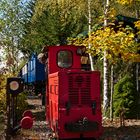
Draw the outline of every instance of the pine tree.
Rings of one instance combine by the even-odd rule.
[[[133,77],[129,75],[131,74],[128,74],[126,75],[115,85],[114,90],[113,100],[114,104],[114,115],[118,117],[122,112],[123,110],[124,114],[124,117],[127,118],[135,118],[137,115],[137,96],[138,96],[133,78]]]

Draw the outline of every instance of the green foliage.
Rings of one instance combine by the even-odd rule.
[[[46,2],[41,2],[38,0],[35,7],[35,12],[31,22],[30,30],[29,31],[25,37],[26,37],[25,41],[29,42],[30,46],[34,47],[34,51],[35,49],[37,52],[43,48],[41,47],[47,44],[47,45],[62,44],[66,44],[66,41],[67,37],[71,35],[75,32],[76,35],[76,32],[81,32],[81,27],[82,29],[84,24],[85,18],[81,16],[80,15],[80,11],[78,11],[78,7],[74,4],[67,2],[61,3],[52,1]],[[42,3],[44,3],[46,7],[44,7],[43,8]],[[81,19],[84,22],[80,23]],[[66,7],[67,9],[67,10],[65,9]],[[40,10],[39,8],[40,6]],[[38,13],[39,11],[39,15]]]
[[[24,92],[20,93],[17,97],[17,111],[16,109],[17,113],[16,111],[17,115],[18,120],[20,120],[24,111],[28,109],[28,104],[26,100],[27,100],[27,97],[26,92]]]
[[[31,15],[31,10],[28,9],[28,5],[26,1],[25,0],[23,4],[21,1],[22,0],[10,0],[12,1],[6,0],[2,0],[0,3],[0,40],[0,44],[4,52],[3,57],[3,59],[5,59],[7,67],[8,70],[14,74],[17,70],[17,67],[20,60],[20,55],[21,51],[20,51],[23,46],[24,45],[20,44],[20,40],[25,32],[25,21],[26,23],[29,19],[30,18],[26,15]],[[28,3],[30,3],[29,0]]]
[[[6,111],[6,87],[5,89],[6,85],[6,78],[10,75],[5,74],[5,70],[3,69],[1,69],[0,72],[0,133],[3,132],[4,128],[5,117]]]
[[[0,73],[0,114],[2,114],[6,112],[6,87],[5,89],[6,85],[6,77],[8,76],[3,73]]]
[[[26,33],[23,37],[23,41],[22,41],[25,47],[25,49],[31,52],[36,51],[36,52],[40,52],[40,51],[44,45],[46,45],[67,44],[67,39],[68,37],[77,36],[77,35],[85,30],[88,30],[88,18],[87,1],[81,0],[77,0],[61,1],[63,0],[57,1],[51,0],[47,1],[37,0],[35,4],[33,17],[31,18],[31,22],[27,28],[27,32]],[[101,14],[101,10],[99,1],[95,0],[97,1],[92,2],[92,11],[92,17],[95,19],[91,22],[93,24],[97,22],[98,18]]]
[[[126,118],[135,118],[137,115],[137,93],[135,85],[134,80],[131,76],[130,77],[128,73],[127,75],[126,75],[115,85],[113,98],[114,106],[114,114],[115,116],[119,116],[120,111],[123,109],[125,113],[124,114]]]

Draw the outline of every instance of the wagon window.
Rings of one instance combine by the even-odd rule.
[[[64,68],[68,68],[72,66],[72,52],[67,50],[62,50],[64,51],[59,51],[57,57],[57,63],[59,67]]]

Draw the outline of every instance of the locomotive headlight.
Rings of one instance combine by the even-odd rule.
[[[14,91],[18,89],[19,87],[19,83],[17,81],[14,81],[10,82],[9,86],[10,84],[10,89]]]

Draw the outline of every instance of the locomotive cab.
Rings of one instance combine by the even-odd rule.
[[[48,80],[46,96],[47,101],[46,104],[46,113],[47,111],[46,119],[49,123],[51,128],[54,132],[57,138],[61,139],[84,138],[100,138],[102,131],[102,127],[101,120],[102,122],[101,113],[100,88],[100,75],[99,71],[91,71],[88,69],[84,70],[81,64],[81,60],[83,53],[83,47],[76,46],[72,46],[55,46],[45,47],[44,51],[48,56],[47,64],[48,72]],[[85,57],[82,62],[84,65],[88,62],[88,58]]]
[[[84,53],[84,51],[83,47],[73,46],[68,45],[66,46],[51,46],[44,48],[44,52],[46,53],[47,51],[47,55],[48,57],[47,64],[48,70],[47,70],[49,74],[59,71],[63,69],[67,69],[72,70],[81,69],[81,57]]]

